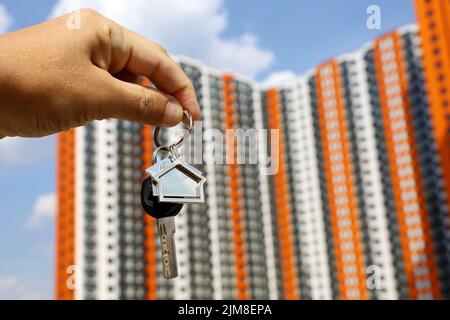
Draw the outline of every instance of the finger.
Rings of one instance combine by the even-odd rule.
[[[190,80],[180,67],[171,59],[165,50],[156,44],[133,32],[111,21],[111,25],[110,39],[112,52],[110,66],[113,68],[124,68],[129,72],[136,75],[144,75],[148,77],[157,88],[175,97],[181,104],[185,108],[190,111],[195,120],[200,120],[200,110],[193,85]],[[119,71],[122,69],[112,71]]]
[[[114,118],[132,121],[165,127],[173,126],[182,121],[183,115],[183,108],[176,98],[157,89],[144,87],[138,84],[123,81],[113,77],[107,73],[103,71],[100,80],[103,83],[102,88],[102,92],[97,94],[95,99],[87,111],[89,118],[98,119]]]

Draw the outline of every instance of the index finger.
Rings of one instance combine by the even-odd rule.
[[[133,32],[114,23],[110,32],[111,50],[111,66],[119,66],[119,69],[125,69],[129,72],[136,75],[143,75],[149,78],[157,88],[175,97],[185,109],[189,110],[195,120],[200,120],[200,108],[196,96],[195,90],[190,80],[177,63],[171,59],[169,55],[158,45]]]

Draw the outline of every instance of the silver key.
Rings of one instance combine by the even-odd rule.
[[[175,227],[174,216],[169,216],[171,217],[166,217],[157,219],[157,226],[160,239],[162,256],[164,277],[168,279],[176,278],[178,276],[178,272],[176,255],[174,235],[175,233]]]

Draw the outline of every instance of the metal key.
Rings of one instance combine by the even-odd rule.
[[[152,185],[153,181],[150,176],[143,181],[141,192],[141,200],[144,211],[157,220],[157,227],[160,240],[164,277],[167,279],[177,278],[178,273],[174,235],[175,231],[175,225],[174,218],[181,210],[184,205],[179,203],[159,202],[158,197],[153,195],[153,187]]]
[[[157,219],[157,223],[158,231],[160,239],[161,247],[161,251],[163,263],[163,269],[165,278],[168,279],[174,278],[178,276],[178,272],[176,254],[174,234],[175,234],[175,225],[174,216],[165,217]]]

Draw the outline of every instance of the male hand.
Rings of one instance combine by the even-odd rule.
[[[161,126],[173,126],[180,122],[183,116],[183,109],[189,110],[196,121],[200,118],[200,110],[192,84],[181,69],[160,46],[125,28],[89,9],[81,9],[80,14],[80,29],[68,29],[67,15],[21,30],[0,36],[0,136],[21,136],[30,137],[43,136],[74,127],[84,125],[87,121],[114,118]],[[141,75],[149,78],[156,88],[146,88],[136,83]]]

